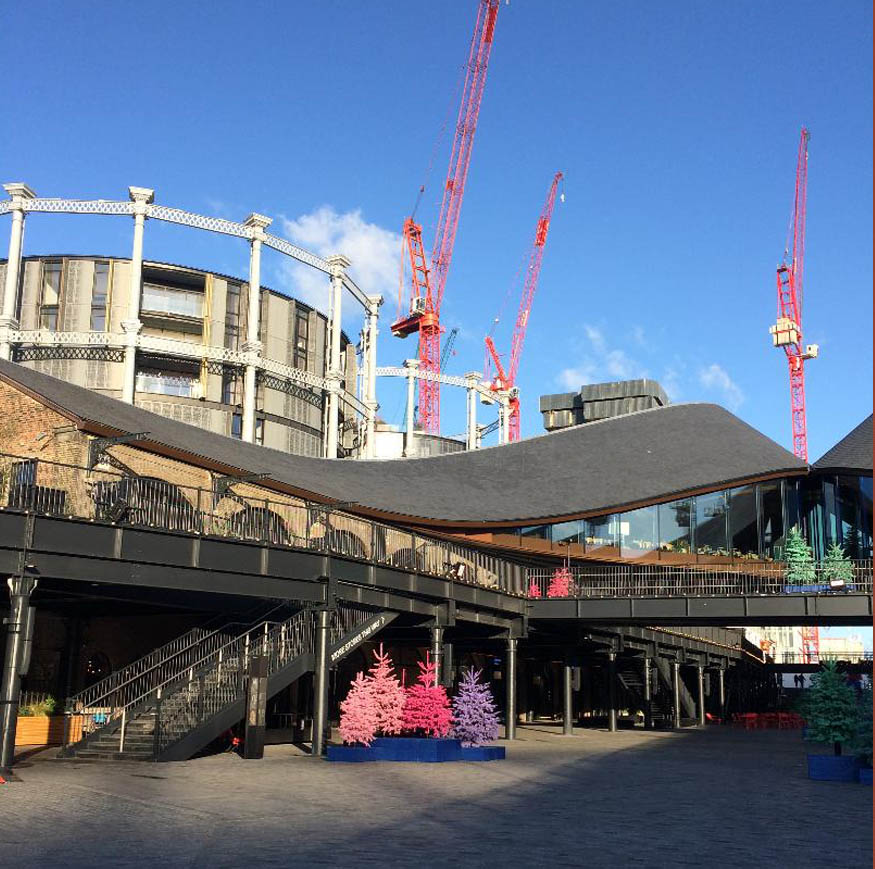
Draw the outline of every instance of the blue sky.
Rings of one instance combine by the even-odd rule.
[[[805,338],[821,345],[821,357],[807,367],[810,451],[815,458],[872,410],[871,8],[868,3],[596,3],[516,1],[502,5],[443,315],[444,324],[461,328],[451,369],[461,372],[483,367],[483,336],[501,310],[496,342],[507,349],[517,301],[514,278],[529,246],[538,210],[554,171],[564,171],[566,202],[557,206],[520,372],[524,434],[539,433],[538,394],[575,388],[585,381],[648,375],[662,381],[675,401],[717,400],[784,445],[789,444],[788,385],[784,357],[770,347],[767,329],[775,315],[774,269],[786,239],[800,125],[811,128]],[[475,0],[439,4],[337,3],[213,3],[207,16],[200,4],[35,3],[5,7],[7,30],[20,33],[40,21],[40,63],[12,63],[7,69],[4,178],[28,181],[41,195],[120,198],[129,184],[155,187],[159,202],[240,219],[253,209],[275,217],[275,229],[323,251],[346,247],[363,286],[387,295],[380,351],[384,364],[415,354],[413,343],[391,338],[387,327],[396,310],[398,231],[419,186],[454,95],[474,18]],[[42,217],[30,220],[25,251],[129,251],[130,227],[118,219]],[[147,231],[146,256],[246,274],[246,248],[233,241],[152,223]],[[267,259],[264,276],[274,286],[319,301],[324,286],[277,259]],[[449,143],[443,140],[419,215],[431,239]],[[383,382],[383,412],[390,421],[401,421],[403,399],[392,383]],[[445,432],[463,428],[462,396],[444,395]]]
[[[518,0],[502,5],[442,320],[461,330],[450,369],[458,373],[483,367],[483,337],[502,308],[496,341],[507,349],[517,301],[513,279],[530,245],[535,219],[554,171],[564,171],[566,202],[557,205],[520,373],[524,436],[541,432],[538,395],[577,388],[585,381],[650,376],[661,381],[675,401],[717,401],[786,446],[790,441],[787,365],[769,343],[768,328],[775,316],[774,270],[786,240],[800,125],[811,128],[805,338],[821,346],[821,357],[807,367],[810,455],[816,458],[872,410],[872,126],[871,5],[863,2],[584,3],[573,0]],[[5,72],[2,180],[24,180],[44,196],[123,198],[128,184],[155,187],[157,202],[240,220],[253,210],[275,217],[274,229],[322,252],[347,251],[364,289],[388,296],[379,348],[383,365],[415,355],[415,346],[389,336],[388,321],[395,316],[400,227],[413,202],[454,95],[473,24],[476,0],[433,3],[331,1],[316,3],[34,2],[4,5],[0,19],[4,32],[32,34],[29,53],[14,52]],[[25,253],[90,252],[130,255],[130,224],[120,219],[35,216],[28,223]],[[246,275],[247,251],[241,243],[152,222],[146,232],[146,256]],[[324,305],[324,284],[268,256],[264,281]],[[450,142],[443,141],[420,213],[430,240]],[[463,396],[447,392],[443,401],[445,433],[463,430]],[[401,422],[404,397],[392,382],[382,382],[380,395],[387,420]]]

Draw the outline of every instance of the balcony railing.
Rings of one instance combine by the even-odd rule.
[[[175,484],[157,477],[128,475],[99,465],[92,469],[77,466],[0,454],[0,508],[125,526],[239,540],[318,552],[524,595],[524,571],[519,565],[472,548],[424,536],[334,510],[331,506],[270,492],[247,481],[231,482],[221,491]]]
[[[822,563],[811,566],[809,575],[801,582],[793,577],[799,574],[782,563],[720,566],[608,565],[578,567],[532,568],[527,569],[527,595],[531,598],[620,598],[767,595],[872,593],[873,561],[868,560],[853,561],[847,577],[838,578],[834,567]]]

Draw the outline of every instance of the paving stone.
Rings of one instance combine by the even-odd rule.
[[[748,863],[797,869],[835,865],[850,869],[872,866],[872,789],[854,784],[813,783],[806,778],[805,746],[797,732],[741,731],[718,727],[672,733],[582,731],[564,739],[553,726],[522,726],[504,762],[440,764],[329,764],[284,746],[268,746],[264,761],[245,761],[230,753],[177,764],[57,761],[49,751],[29,758],[18,768],[22,783],[0,786],[0,853],[9,867],[40,867],[62,857],[65,867],[170,865],[190,867],[287,866],[382,866],[477,867],[497,865],[616,867],[736,866]]]

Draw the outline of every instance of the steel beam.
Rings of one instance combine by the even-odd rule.
[[[328,682],[328,649],[330,617],[330,611],[328,607],[321,607],[318,613],[315,660],[316,670],[314,680],[314,714],[312,726],[312,755],[317,757],[323,755],[325,744],[325,733],[327,724]]]

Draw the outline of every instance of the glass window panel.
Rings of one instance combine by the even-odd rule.
[[[152,370],[140,370],[137,375],[136,386],[137,391],[141,392],[184,397],[196,397],[199,393],[199,378],[190,375],[171,373]]]
[[[40,324],[41,328],[46,330],[55,331],[57,327],[58,315],[58,305],[52,306],[42,306],[40,312]]]
[[[859,478],[855,476],[843,476],[838,477],[838,511],[840,532],[840,539],[843,550],[848,557],[857,559],[861,557],[862,544],[859,515],[860,497]]]
[[[873,478],[864,476],[859,478],[860,486],[861,523],[861,558],[872,558],[873,501]]]
[[[621,545],[621,555],[625,558],[640,558],[657,549],[657,506],[649,506],[621,514],[619,520],[619,525]]]
[[[726,537],[726,512],[725,493],[721,491],[697,496],[695,500],[695,513],[696,517],[695,532],[696,550],[699,555],[710,556],[725,556],[729,555]]]
[[[689,555],[691,551],[691,523],[692,499],[683,499],[658,506],[658,516],[660,540],[659,547],[662,552]]]
[[[567,522],[558,523],[552,526],[552,539],[554,543],[561,544],[577,544],[581,542],[582,532],[582,523],[579,519]]]
[[[759,558],[759,542],[756,491],[755,485],[750,485],[729,490],[729,514],[732,555],[736,558]]]
[[[58,305],[61,286],[62,266],[62,262],[45,262],[43,269],[43,286],[41,298],[42,305],[54,306]]]
[[[242,415],[238,413],[232,414],[231,423],[231,437],[238,439],[242,439]]]
[[[96,262],[94,268],[94,272],[92,292],[92,306],[105,306],[107,298],[109,267],[109,262]]]
[[[538,525],[536,526],[528,526],[521,528],[520,535],[524,537],[550,540],[550,525]]]
[[[619,555],[619,545],[618,536],[619,524],[617,515],[610,515],[585,520],[585,543],[587,552],[601,552],[606,555]]]
[[[780,560],[783,552],[784,535],[782,503],[780,482],[760,483],[760,492],[762,515],[763,549],[764,557],[775,560]]]
[[[815,559],[821,560],[824,556],[825,550],[824,539],[825,535],[824,520],[822,478],[815,476],[810,476],[799,481],[799,505],[801,530],[812,547]]]
[[[144,284],[142,293],[141,306],[143,310],[156,313],[163,313],[198,318],[202,316],[203,304],[203,294],[199,292],[187,291],[170,287],[165,287],[152,284]]]

